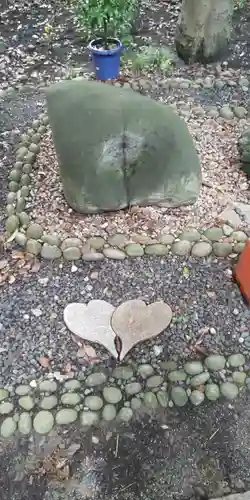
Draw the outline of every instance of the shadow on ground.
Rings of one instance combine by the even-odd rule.
[[[1,444],[1,463],[0,482],[1,500],[48,500],[73,498],[78,499],[116,499],[145,500],[207,498],[249,488],[250,448],[249,420],[250,414],[249,399],[248,395],[242,395],[234,408],[231,404],[217,405],[208,405],[201,408],[170,409],[154,413],[139,413],[133,422],[122,428],[102,427],[87,433],[76,427],[53,434],[46,438],[33,437],[29,440],[20,440]]]

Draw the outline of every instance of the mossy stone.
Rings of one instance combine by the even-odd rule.
[[[15,208],[12,204],[8,204],[7,206],[6,204],[6,208],[5,210],[7,217],[14,215],[16,212]]]
[[[29,175],[24,173],[21,177],[21,181],[20,182],[21,186],[26,186],[30,185],[31,180]]]
[[[207,398],[211,401],[215,401],[219,399],[220,395],[219,385],[213,383],[209,383],[205,385],[205,394]]]
[[[54,260],[58,259],[62,256],[62,252],[60,248],[57,247],[59,246],[53,245],[49,245],[48,243],[44,243],[41,250],[41,256],[45,259],[50,260]]]
[[[7,204],[11,204],[15,203],[15,202],[17,198],[17,194],[14,192],[10,192],[9,194],[8,192],[7,199]]]
[[[27,252],[36,256],[40,254],[42,246],[41,243],[34,239],[28,239],[26,245],[26,250]]]
[[[143,398],[144,403],[147,408],[152,409],[156,409],[158,406],[158,402],[156,396],[153,392],[149,391],[148,391],[144,393]]]
[[[161,390],[157,392],[157,398],[161,407],[166,408],[168,407],[168,401],[169,399],[167,391]]]
[[[32,166],[29,164],[25,163],[23,166],[22,170],[24,174],[30,174],[32,171]]]
[[[22,161],[26,158],[28,151],[27,147],[23,146],[19,148],[16,153],[16,160],[18,161]]]
[[[190,396],[190,400],[191,402],[194,406],[198,406],[202,403],[203,403],[205,398],[204,393],[198,390],[193,390]]]
[[[21,435],[22,435],[26,436],[30,434],[32,429],[32,419],[29,413],[27,412],[22,412],[20,415],[18,423],[18,429]]]
[[[30,151],[29,151],[25,158],[25,162],[28,164],[31,164],[31,166],[34,162],[36,158],[36,157],[35,153],[34,153]]]
[[[30,223],[30,219],[29,215],[25,212],[21,212],[19,215],[19,219],[22,226],[27,228]]]
[[[188,398],[187,394],[184,388],[177,386],[175,387],[173,387],[171,391],[171,397],[176,406],[182,407],[183,405],[184,407],[188,400]]]
[[[70,247],[63,250],[63,255],[64,259],[68,261],[72,261],[79,260],[81,257],[81,251],[79,247]]]
[[[12,169],[10,172],[8,177],[10,181],[14,181],[18,183],[20,181],[21,175],[21,171],[16,169]]]
[[[43,234],[43,230],[42,228],[39,224],[35,223],[31,223],[27,230],[27,236],[28,240],[29,238],[38,240],[41,239],[41,238]]]
[[[19,197],[17,200],[16,205],[16,210],[17,214],[21,214],[24,210],[26,205],[25,199],[23,197]]]
[[[19,224],[19,219],[16,215],[12,215],[8,217],[6,221],[5,226],[7,233],[11,235],[12,234],[14,233],[17,228],[18,230]]]
[[[18,183],[14,181],[10,181],[8,185],[8,188],[10,192],[17,192],[19,188],[19,184]]]
[[[36,143],[31,143],[29,147],[29,151],[35,154],[36,156],[40,151],[40,146]]]
[[[61,243],[61,241],[60,237],[55,234],[48,234],[44,233],[42,237],[42,240],[43,242],[49,244],[47,245],[55,246],[59,247]]]
[[[102,416],[103,420],[107,421],[111,421],[115,419],[116,417],[116,409],[115,405],[111,404],[106,404],[103,408],[102,412]]]
[[[30,190],[30,186],[22,186],[20,192],[22,197],[27,198],[29,196]]]
[[[151,244],[146,246],[145,249],[145,253],[146,255],[159,256],[165,256],[168,252],[169,251],[167,246],[161,243],[154,243],[156,244]]]
[[[15,237],[15,239],[16,243],[22,247],[25,247],[27,242],[27,238],[25,234],[20,232],[18,232]]]
[[[37,133],[36,132],[33,136],[32,134],[31,141],[34,144],[38,144],[40,142],[41,138],[41,134]]]
[[[107,210],[117,210],[133,205],[152,205],[171,201],[174,206],[194,202],[199,192],[201,181],[199,158],[185,122],[169,107],[139,94],[97,82],[91,82],[85,79],[55,83],[47,88],[47,106],[55,147],[60,160],[60,173],[67,202],[77,211],[83,213],[94,213]],[[124,130],[126,138],[126,178],[124,181]],[[112,109],[108,105],[112,101]],[[82,162],[84,156],[84,169]]]
[[[137,243],[131,243],[127,245],[126,244],[125,250],[126,254],[130,257],[140,257],[144,255],[144,251],[143,246]]]
[[[238,396],[239,390],[236,384],[229,382],[224,382],[220,385],[220,389],[221,393],[225,398],[229,400],[233,400]]]

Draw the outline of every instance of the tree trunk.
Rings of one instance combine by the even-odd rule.
[[[233,0],[183,0],[181,12],[177,27],[175,42],[178,55],[187,63],[200,62],[204,63],[214,61],[227,52],[229,42],[231,33],[233,8]]]

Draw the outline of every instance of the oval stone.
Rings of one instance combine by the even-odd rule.
[[[121,390],[115,387],[106,387],[103,389],[103,393],[104,399],[108,402],[106,403],[116,404],[121,401],[122,397],[122,393]]]
[[[131,420],[133,416],[133,412],[131,408],[127,407],[122,407],[119,412],[117,417],[118,417],[119,420],[125,423],[127,423]]]
[[[231,400],[235,399],[238,395],[239,391],[238,387],[234,384],[229,382],[224,382],[220,385],[220,389],[221,393],[226,399]]]
[[[28,435],[31,433],[32,427],[32,420],[30,414],[27,412],[22,412],[20,415],[18,423],[18,428],[19,432],[23,435]]]
[[[115,406],[111,404],[108,404],[104,406],[102,413],[102,418],[106,421],[111,421],[115,419],[116,417],[116,408]]]
[[[34,419],[33,423],[34,429],[38,434],[45,435],[49,433],[52,429],[54,424],[54,419],[53,415],[50,411],[42,410],[37,413],[37,414]]]
[[[158,375],[154,375],[150,377],[149,377],[146,382],[146,386],[149,390],[150,389],[160,386],[163,382],[164,380],[162,376]]]
[[[239,354],[234,354],[230,355],[228,359],[228,363],[233,367],[239,367],[244,365],[245,363],[245,356],[243,354],[237,353]]]
[[[211,401],[215,401],[219,399],[220,395],[220,392],[219,387],[217,384],[209,383],[210,384],[206,384],[205,389],[205,394],[207,398]]]
[[[90,410],[97,411],[101,409],[103,405],[103,401],[101,397],[94,395],[89,395],[91,396],[87,396],[84,401],[84,405],[88,407]]]
[[[20,407],[27,411],[28,411],[32,410],[34,406],[34,402],[31,396],[27,395],[28,396],[23,396],[19,398],[18,402]]]
[[[74,409],[68,408],[70,409],[60,409],[56,414],[55,420],[58,425],[64,425],[72,423],[76,421],[78,416],[78,412]]]
[[[144,379],[148,378],[150,376],[154,373],[154,371],[153,367],[149,364],[141,364],[138,368],[138,374]]]
[[[212,354],[205,359],[205,366],[211,371],[219,371],[225,368],[226,360],[224,356],[215,354]]]
[[[87,387],[93,387],[104,384],[106,382],[107,378],[107,376],[102,372],[90,374],[86,379],[85,383]]]
[[[81,400],[81,398],[79,394],[75,392],[70,392],[62,395],[61,400],[62,404],[65,405],[72,406],[76,406]]]
[[[188,397],[186,392],[184,388],[180,387],[173,387],[171,393],[171,397],[176,406],[180,407],[185,406],[188,400]]]
[[[0,415],[6,415],[12,412],[14,408],[14,406],[12,402],[4,402],[0,404]]]
[[[57,390],[57,383],[53,380],[45,380],[41,382],[40,381],[39,388],[40,392],[56,392]]]
[[[199,390],[193,390],[190,396],[190,400],[193,405],[196,406],[200,405],[204,400],[205,397],[203,392],[197,391]]]
[[[152,409],[156,409],[158,406],[158,402],[156,396],[153,392],[149,391],[150,392],[145,392],[143,396],[143,400],[146,407]]]
[[[81,414],[80,418],[81,422],[81,425],[85,427],[89,427],[97,425],[99,421],[99,418],[98,413],[91,411],[83,411]]]
[[[49,410],[53,408],[57,405],[57,397],[53,395],[49,395],[51,396],[46,396],[42,399],[40,403],[40,407],[44,410]]]
[[[189,375],[196,375],[202,373],[204,368],[203,369],[203,364],[199,361],[189,361],[184,364],[184,368],[185,372]]]
[[[127,395],[131,396],[136,394],[140,392],[141,392],[142,388],[140,383],[138,382],[132,382],[126,385],[125,386],[125,391]]]
[[[133,375],[133,369],[129,366],[119,366],[115,368],[112,374],[112,377],[123,380],[129,380]]]
[[[209,379],[210,377],[210,373],[206,372],[204,372],[191,378],[190,383],[191,386],[193,387],[197,387],[197,386],[205,384]]]
[[[8,438],[12,436],[16,430],[17,425],[15,421],[14,421],[12,417],[7,417],[2,423],[0,429],[0,434],[2,437],[7,439]]]

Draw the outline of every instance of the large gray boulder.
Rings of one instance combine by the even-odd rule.
[[[201,177],[199,161],[192,139],[185,123],[170,107],[129,90],[82,79],[73,81],[66,81],[54,84],[47,90],[47,102],[49,118],[54,142],[58,158],[62,183],[66,200],[73,209],[82,213],[92,213],[117,210],[133,205],[144,205],[161,204],[165,206],[178,206],[195,202],[200,191]]]

